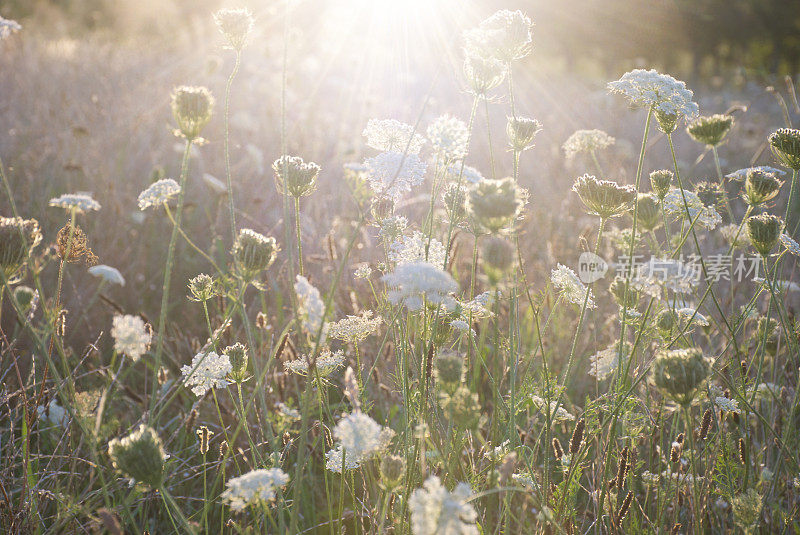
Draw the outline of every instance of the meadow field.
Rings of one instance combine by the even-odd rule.
[[[0,526],[2,533],[292,533],[437,534],[800,533],[800,317],[800,190],[800,106],[791,54],[765,68],[697,68],[683,81],[664,64],[688,73],[686,56],[654,65],[641,58],[568,62],[537,41],[540,23],[516,2],[506,10],[478,0],[462,11],[450,0],[301,0],[219,7],[216,2],[112,3],[116,24],[101,11],[71,12],[43,1],[0,8]]]

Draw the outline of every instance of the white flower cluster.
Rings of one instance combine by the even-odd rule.
[[[600,381],[610,376],[618,369],[620,361],[619,356],[620,348],[618,343],[614,343],[607,348],[598,352],[590,357],[590,364],[589,375],[595,377]],[[623,347],[623,357],[627,359],[628,348],[626,344]]]
[[[382,427],[370,417],[357,410],[339,420],[333,430],[333,436],[338,442],[337,446],[326,453],[327,469],[340,474],[343,468],[346,470],[358,468],[361,464],[368,461],[387,448],[395,433],[389,428]]]
[[[13,33],[21,30],[22,26],[14,20],[5,19],[0,15],[0,40],[6,39],[8,37]]]
[[[549,402],[549,411],[555,423],[556,422],[570,421],[575,419],[575,416],[567,411],[563,406],[563,404],[556,409],[557,403],[556,399]],[[541,413],[545,416],[547,416],[548,409],[546,400],[537,395],[532,395],[531,398],[532,405]]]
[[[722,218],[715,208],[704,205],[702,201],[696,193],[685,189],[673,188],[666,195],[663,201],[664,210],[669,214],[673,216],[683,216],[687,214],[687,205],[688,207],[688,216],[691,221],[696,221],[695,226],[699,226],[704,227],[709,230],[713,230],[716,226],[722,222]]]
[[[100,264],[89,267],[87,271],[92,275],[100,278],[109,283],[125,286],[125,280],[121,273],[114,267],[103,264]]]
[[[636,69],[625,74],[618,80],[607,84],[610,92],[622,94],[629,99],[631,105],[654,109],[665,114],[682,116],[688,119],[699,114],[699,107],[693,100],[693,92],[687,88],[685,83],[665,74],[661,74],[654,70]]]
[[[702,314],[693,307],[683,307],[676,310],[678,317],[687,322],[691,321],[694,324],[702,326],[709,326],[710,324],[709,320]]]
[[[226,484],[226,490],[221,494],[221,498],[235,511],[242,511],[249,504],[269,503],[275,499],[277,490],[283,487],[288,483],[289,477],[284,471],[279,468],[253,470],[241,476],[228,480]]]
[[[413,312],[420,309],[425,301],[432,305],[443,305],[448,308],[454,306],[454,300],[450,294],[458,290],[458,285],[449,273],[427,262],[412,262],[398,265],[393,272],[383,276],[383,280],[393,289],[388,292],[388,299],[394,304],[401,304]]]
[[[469,137],[469,132],[466,124],[462,121],[449,115],[445,114],[435,120],[427,129],[427,135],[431,143],[432,149],[446,161],[461,160],[466,156]]]
[[[193,359],[191,365],[184,365],[181,369],[186,387],[191,387],[192,392],[199,397],[203,396],[208,390],[215,388],[224,388],[228,386],[227,375],[232,371],[232,367],[229,357],[224,354],[220,355],[215,352],[211,351],[206,353],[198,353]]]
[[[717,406],[721,409],[725,411],[734,413],[738,414],[742,412],[738,406],[738,401],[733,399],[728,398],[723,396],[717,396],[714,401]]]
[[[180,193],[181,187],[175,180],[167,178],[159,180],[153,183],[138,195],[138,203],[139,209],[143,211],[151,207],[161,206],[166,203],[172,198]]]
[[[783,244],[787,251],[796,256],[800,256],[800,245],[786,233],[782,233],[780,237],[781,244]]]
[[[329,324],[328,337],[345,342],[357,343],[365,339],[376,331],[378,327],[382,322],[381,316],[373,318],[373,311],[367,311],[359,315],[350,315],[334,323]]]
[[[49,424],[64,428],[69,422],[69,413],[53,399],[46,407],[42,406],[37,406],[37,414],[40,419],[44,418]]]
[[[479,531],[475,524],[477,519],[477,514],[474,508],[468,501],[474,492],[467,483],[458,483],[452,492],[447,491],[437,476],[431,476],[425,482],[422,488],[416,489],[412,494],[409,500],[413,535],[478,535]]]
[[[596,307],[591,289],[588,289],[581,281],[573,270],[559,263],[556,268],[551,271],[551,280],[564,298],[570,303],[582,306],[587,297],[588,291],[588,299],[585,306],[590,310]]]
[[[616,139],[603,131],[596,129],[590,130],[578,130],[571,135],[564,143],[562,147],[567,158],[571,158],[580,153],[589,153],[609,147],[615,143]]]
[[[391,244],[388,255],[388,259],[398,264],[402,264],[418,262],[426,262],[440,268],[444,268],[446,252],[444,245],[434,238],[429,238],[423,233],[415,230],[411,236],[402,236]]]
[[[111,334],[114,340],[114,349],[119,353],[127,355],[135,362],[148,350],[152,339],[152,333],[147,327],[145,323],[139,316],[129,315],[115,315],[112,321],[112,325]]]
[[[742,168],[728,174],[724,177],[736,180],[744,180],[749,172],[754,171],[760,171],[766,173],[770,173],[779,176],[786,174],[784,170],[776,168],[769,166],[753,166],[755,167]]]
[[[505,63],[525,57],[529,54],[532,46],[531,21],[522,11],[499,10],[485,20],[476,28],[465,32],[465,47],[468,54],[484,58],[492,58]]]
[[[299,312],[303,321],[303,327],[309,335],[316,337],[320,329],[323,330],[321,343],[324,343],[326,337],[327,325],[323,326],[325,307],[324,302],[318,289],[312,285],[304,276],[297,275],[294,287],[298,300],[299,306]]]
[[[368,179],[371,187],[377,193],[397,199],[404,193],[409,191],[423,182],[425,172],[427,168],[427,164],[415,154],[404,154],[400,152],[384,152],[374,157],[365,159],[365,164],[369,171]]]
[[[50,199],[49,206],[54,207],[59,207],[71,211],[73,210],[77,212],[98,211],[101,207],[99,203],[93,199],[91,195],[87,193],[77,193],[73,194],[64,194],[56,198]]]
[[[463,165],[459,163],[448,166],[446,173],[448,178],[454,182],[458,182],[460,176],[461,180],[471,184],[476,184],[486,179],[478,170],[471,166]]]
[[[654,297],[659,297],[661,287],[678,293],[689,293],[699,284],[699,265],[687,264],[679,260],[669,259],[658,259],[652,256],[648,262],[640,265],[636,270],[631,280],[632,287]]]
[[[326,377],[338,368],[343,366],[344,362],[344,355],[342,351],[332,352],[326,349],[318,356],[315,363],[316,369],[321,377]],[[309,369],[309,357],[303,357],[290,361],[284,362],[284,368],[288,371],[304,376],[308,375]]]
[[[411,125],[392,119],[370,119],[362,133],[363,136],[367,138],[366,144],[370,147],[382,151],[413,155],[418,154],[425,142],[425,138],[421,135],[416,133]]]

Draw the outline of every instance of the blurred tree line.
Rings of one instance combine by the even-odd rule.
[[[688,78],[721,74],[741,66],[754,74],[796,74],[800,68],[800,0],[447,0],[459,8],[474,11],[480,19],[499,8],[523,9],[535,21],[534,40],[536,49],[574,71],[591,70],[613,73],[632,65],[655,66]],[[209,14],[223,4],[231,6],[247,5],[257,12],[278,7],[281,0],[0,0],[0,15],[19,20],[35,17],[36,21],[75,35],[83,35],[87,29],[102,31],[109,30],[120,36],[174,34],[178,27],[191,27],[198,19],[207,22]],[[299,4],[337,3],[348,0],[293,0]]]

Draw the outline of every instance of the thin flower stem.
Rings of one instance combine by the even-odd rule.
[[[229,120],[230,94],[233,81],[239,70],[241,59],[241,50],[236,49],[236,53],[234,66],[226,84],[225,97],[224,134],[224,142],[225,164],[230,216],[231,225],[232,243],[236,240],[236,228],[234,199],[232,185],[232,178],[229,145],[230,141]]]
[[[301,240],[300,217],[300,206],[299,197],[294,197],[295,221],[296,240],[297,246],[298,256],[299,272],[300,276],[304,276],[303,262],[302,245]]]

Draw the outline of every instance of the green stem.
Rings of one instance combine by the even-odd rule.
[[[224,138],[224,143],[225,163],[230,215],[232,239],[234,242],[236,238],[236,229],[234,199],[233,195],[229,145],[229,140],[230,136],[229,129],[229,110],[231,89],[233,81],[240,67],[241,55],[241,51],[237,49],[234,67],[227,81],[225,95]]]
[[[303,261],[302,246],[301,241],[300,218],[300,208],[299,197],[294,197],[295,219],[295,226],[298,256],[299,272],[300,276],[304,276]]]

